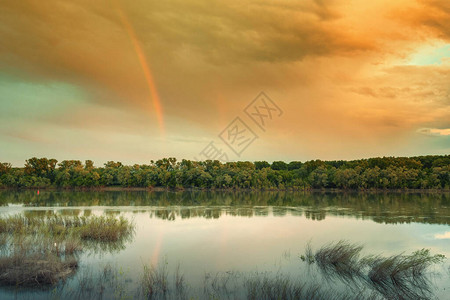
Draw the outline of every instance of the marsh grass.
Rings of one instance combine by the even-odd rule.
[[[311,245],[311,241],[309,241],[306,245],[305,249],[305,253],[304,255],[300,255],[300,259],[303,261],[307,262],[310,265],[316,262],[315,261],[315,260],[313,251]]]
[[[171,272],[165,259],[156,266],[143,264],[141,275],[137,278],[135,273],[107,265],[103,268],[81,267],[77,275],[56,286],[52,292],[51,296],[56,299],[163,299],[167,300],[178,299],[219,299],[280,300],[301,299],[320,300],[325,299],[335,300],[408,299],[429,299],[431,295],[419,294],[415,291],[408,293],[391,291],[389,286],[385,287],[381,285],[371,286],[365,286],[349,289],[349,285],[345,285],[345,289],[336,285],[332,286],[326,284],[318,278],[301,278],[294,274],[279,272],[261,272],[247,273],[234,271],[211,273],[206,273],[204,283],[194,289],[187,284],[178,264]],[[379,257],[370,257],[372,263]],[[428,255],[422,251],[420,256]],[[313,265],[319,267],[319,263]],[[371,280],[367,278],[367,284]]]
[[[304,298],[304,294],[308,293],[312,300],[319,288],[310,286],[308,291],[306,291],[306,285],[299,282],[292,281],[290,277],[279,273],[273,276],[267,273],[256,273],[245,280],[245,285],[247,292],[247,299],[256,300],[261,299],[300,299]]]
[[[42,216],[28,216],[19,214],[0,219],[0,233],[17,234],[44,234],[59,237],[65,237],[71,235],[78,235],[81,239],[92,240],[103,242],[115,242],[128,235],[133,232],[134,226],[131,222],[121,216],[117,218],[114,216],[80,216],[49,214]]]
[[[78,263],[75,257],[67,255],[63,257],[45,249],[36,249],[32,252],[23,250],[15,252],[15,253],[9,256],[0,258],[0,285],[12,286],[41,287],[55,284],[62,279],[65,279],[73,274],[78,267]]]
[[[376,256],[366,256],[360,259],[360,254],[364,246],[349,243],[345,241],[340,241],[326,245],[315,252],[314,257],[318,267],[325,279],[330,280],[338,279],[348,284],[353,282],[353,285],[346,285],[350,288],[353,286],[357,288],[362,284],[378,292],[385,297],[389,299],[421,299],[430,297],[432,293],[429,277],[429,268],[433,265],[444,262],[445,256],[440,254],[431,255],[430,250],[426,249],[419,250],[409,255],[399,254],[388,257]],[[306,253],[303,257],[310,256],[312,252],[311,246],[307,246]]]
[[[185,279],[184,275],[180,270],[180,264],[178,264],[176,268],[174,277],[175,285],[175,294],[176,298],[182,300],[187,299],[187,295],[188,289]]]
[[[163,262],[157,267],[145,265],[144,264],[141,284],[143,296],[144,294],[147,299],[156,299],[167,298],[169,289],[169,283],[167,267],[167,263]]]
[[[369,278],[373,281],[382,281],[388,278],[395,282],[405,278],[411,278],[413,279],[421,277],[431,265],[440,263],[444,261],[445,256],[440,254],[432,255],[431,254],[429,249],[422,249],[412,253],[411,255],[398,255],[386,258],[378,257],[369,259],[367,263],[371,265],[371,270],[369,273]]]
[[[185,280],[184,274],[181,274],[180,265],[178,264],[173,275],[173,281],[170,280],[167,261],[165,259],[157,266],[143,264],[143,272],[141,278],[139,296],[145,299],[179,299],[181,300],[188,299],[189,288]]]
[[[338,241],[338,242],[323,246],[314,255],[314,259],[325,277],[331,273],[338,275],[343,281],[354,281],[356,277],[360,277],[364,264],[360,263],[359,257],[363,246],[349,243],[345,241]],[[312,253],[312,249],[308,250]],[[332,276],[327,279],[332,279]]]
[[[133,228],[128,220],[122,217],[116,218],[112,216],[106,217],[103,216],[99,217],[95,217],[85,218],[84,225],[79,228],[79,233],[81,238],[91,240],[109,242],[115,242],[126,236],[130,234]]]
[[[367,258],[365,263],[370,267],[368,277],[373,286],[379,291],[388,297],[396,296],[408,298],[422,298],[427,297],[431,292],[430,282],[427,276],[427,271],[432,265],[444,262],[445,256],[438,254],[432,256],[429,249],[423,249],[406,256],[402,254],[389,257],[371,257]]]
[[[166,261],[157,267],[144,265],[142,279],[140,287],[141,291],[136,298],[143,299],[236,299],[263,300],[280,300],[303,299],[319,300],[328,299],[340,299],[344,300],[349,299],[380,299],[382,298],[374,294],[367,293],[364,289],[351,293],[333,290],[325,288],[320,284],[316,282],[304,282],[297,278],[293,278],[289,275],[279,272],[274,273],[270,272],[264,272],[246,273],[234,271],[206,273],[204,278],[202,292],[193,290],[183,281],[180,284],[179,264],[175,270],[174,281],[170,281],[171,276],[169,274]]]
[[[95,271],[91,268],[83,268],[72,282],[67,281],[55,287],[51,293],[51,298],[56,299],[133,299],[138,295],[134,295],[128,291],[127,287],[131,281],[122,270],[112,266],[110,264],[106,264],[105,266]]]
[[[58,215],[53,213],[16,215],[0,218],[0,285],[29,286],[38,286],[53,285],[72,274],[77,269],[78,254],[85,250],[98,251],[111,251],[125,248],[125,243],[132,238],[134,231],[134,224],[123,217],[103,216],[78,217],[78,214]]]
[[[270,273],[255,273],[254,275],[245,278],[246,295],[246,299],[253,300],[277,300],[281,299],[288,300],[300,299],[315,300],[344,300],[381,299],[380,297],[363,289],[355,291],[351,293],[345,293],[327,288],[323,287],[323,284],[316,282],[309,283],[303,282],[297,279],[293,279],[289,276],[281,273],[277,273],[274,275]]]
[[[32,256],[17,256],[0,259],[0,266],[1,270],[0,277],[0,284],[10,286],[29,286],[33,287],[51,285],[56,284],[60,279],[65,279],[75,271],[78,265],[77,261],[75,259],[67,261],[61,261],[56,256],[48,254],[36,254]]]
[[[207,299],[239,299],[239,296],[242,292],[242,283],[244,278],[242,273],[234,271],[228,271],[226,272],[206,273],[204,278],[203,291],[203,296]]]

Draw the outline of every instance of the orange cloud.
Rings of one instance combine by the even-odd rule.
[[[45,116],[43,122],[71,128],[104,128],[112,134],[117,131],[155,137],[162,122],[162,106],[164,111],[168,137],[173,137],[173,148],[192,150],[180,141],[180,135],[194,141],[214,137],[262,90],[266,91],[286,113],[267,133],[267,140],[260,144],[279,144],[279,149],[260,148],[248,151],[250,157],[273,157],[283,152],[294,158],[293,149],[301,149],[302,156],[342,157],[351,152],[353,156],[386,155],[402,151],[402,145],[414,144],[416,154],[424,147],[415,135],[420,128],[449,128],[449,65],[423,66],[407,65],[408,58],[422,46],[442,45],[450,40],[450,8],[447,0],[419,1],[342,1],[295,1],[291,0],[237,1],[174,0],[168,1],[118,1],[126,20],[117,13],[112,1],[96,2],[80,0],[68,2],[51,1],[10,1],[4,3],[0,12],[0,33],[4,42],[0,44],[0,72],[24,81],[43,83],[57,81],[75,85],[86,92],[86,100],[94,105],[73,107],[54,116]],[[116,120],[110,110],[124,111],[125,117]],[[149,128],[149,133],[143,134],[142,127]],[[283,136],[284,143],[275,143]],[[142,124],[147,117],[150,124]],[[146,66],[151,62],[151,73]]]

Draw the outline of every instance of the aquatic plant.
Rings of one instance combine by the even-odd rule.
[[[360,276],[364,264],[361,264],[359,260],[360,253],[364,246],[353,244],[342,240],[337,242],[326,245],[322,247],[315,253],[314,258],[323,274],[323,275],[328,276],[332,272],[345,281],[354,280],[356,276]],[[334,277],[328,277],[329,279]]]
[[[338,279],[346,283],[352,282],[355,289],[362,285],[379,292],[380,294],[389,299],[420,299],[429,297],[432,292],[427,274],[429,267],[435,264],[442,263],[446,256],[440,254],[432,255],[428,249],[424,249],[416,251],[409,255],[399,254],[388,257],[376,256],[366,256],[360,259],[360,254],[363,246],[343,241],[326,245],[315,252],[314,257],[318,267],[325,279],[330,280]],[[307,247],[304,257],[311,256],[311,248]],[[303,257],[302,261],[307,261]]]
[[[370,257],[365,260],[369,267],[368,277],[373,287],[388,298],[424,298],[428,297],[431,292],[429,280],[425,275],[427,270],[431,265],[444,262],[445,256],[440,254],[432,255],[429,249],[423,249],[412,253],[411,255],[396,255],[389,257]]]
[[[312,264],[316,261],[315,260],[313,252],[311,245],[311,244],[310,240],[305,247],[305,253],[304,255],[300,255],[300,259],[303,261],[307,262],[308,264]]]
[[[128,235],[132,232],[133,228],[132,224],[126,219],[122,217],[116,218],[113,216],[104,217],[103,215],[99,217],[94,217],[84,218],[84,225],[79,227],[79,234],[82,240],[83,239],[110,242],[115,242]]]
[[[6,251],[8,255],[0,257],[0,285],[15,286],[28,286],[30,287],[52,285],[58,283],[61,279],[65,279],[74,273],[78,266],[78,261],[74,255],[75,251],[72,246],[69,248],[65,247],[62,251],[54,248],[45,243],[34,238],[23,238],[10,243]],[[1,251],[5,253],[5,248]]]
[[[63,216],[55,214],[47,214],[43,215],[16,215],[0,218],[0,285],[27,286],[39,286],[52,285],[66,278],[76,270],[78,263],[78,253],[87,249],[93,250],[104,249],[111,250],[124,248],[123,243],[134,233],[134,224],[123,217],[117,218],[111,216],[105,217],[101,216],[79,217],[75,215]]]
[[[0,233],[6,233],[15,235],[36,234],[40,234],[55,237],[61,237],[76,236],[81,239],[98,241],[103,242],[114,242],[119,240],[126,236],[130,235],[134,230],[134,224],[128,220],[121,216],[117,218],[113,216],[92,216],[86,217],[70,216],[63,216],[55,214],[48,214],[44,216],[29,216],[18,214],[0,219]]]

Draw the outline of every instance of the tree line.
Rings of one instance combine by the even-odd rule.
[[[109,161],[101,167],[96,167],[91,159],[84,162],[78,160],[66,160],[59,162],[55,159],[33,157],[27,160],[23,168],[15,168],[9,163],[0,163],[0,188],[43,188],[47,187],[64,188],[87,187],[145,187],[220,189],[291,189],[295,190],[336,188],[341,189],[450,189],[450,155],[432,155],[412,157],[381,157],[348,161],[331,161],[313,160],[304,162],[296,161],[289,162],[277,161],[270,163],[263,161],[244,161],[223,163],[216,160],[197,161],[185,160],[178,161],[174,158],[166,158],[140,165],[127,166],[119,162]]]

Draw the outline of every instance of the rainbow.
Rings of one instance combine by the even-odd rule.
[[[114,1],[116,10],[123,25],[132,43],[138,59],[143,71],[146,82],[148,87],[155,111],[161,133],[164,137],[165,133],[165,128],[164,124],[163,111],[160,99],[157,90],[155,82],[146,57],[141,45],[137,37],[133,27],[129,21],[123,10],[120,6],[119,2],[116,0]]]

